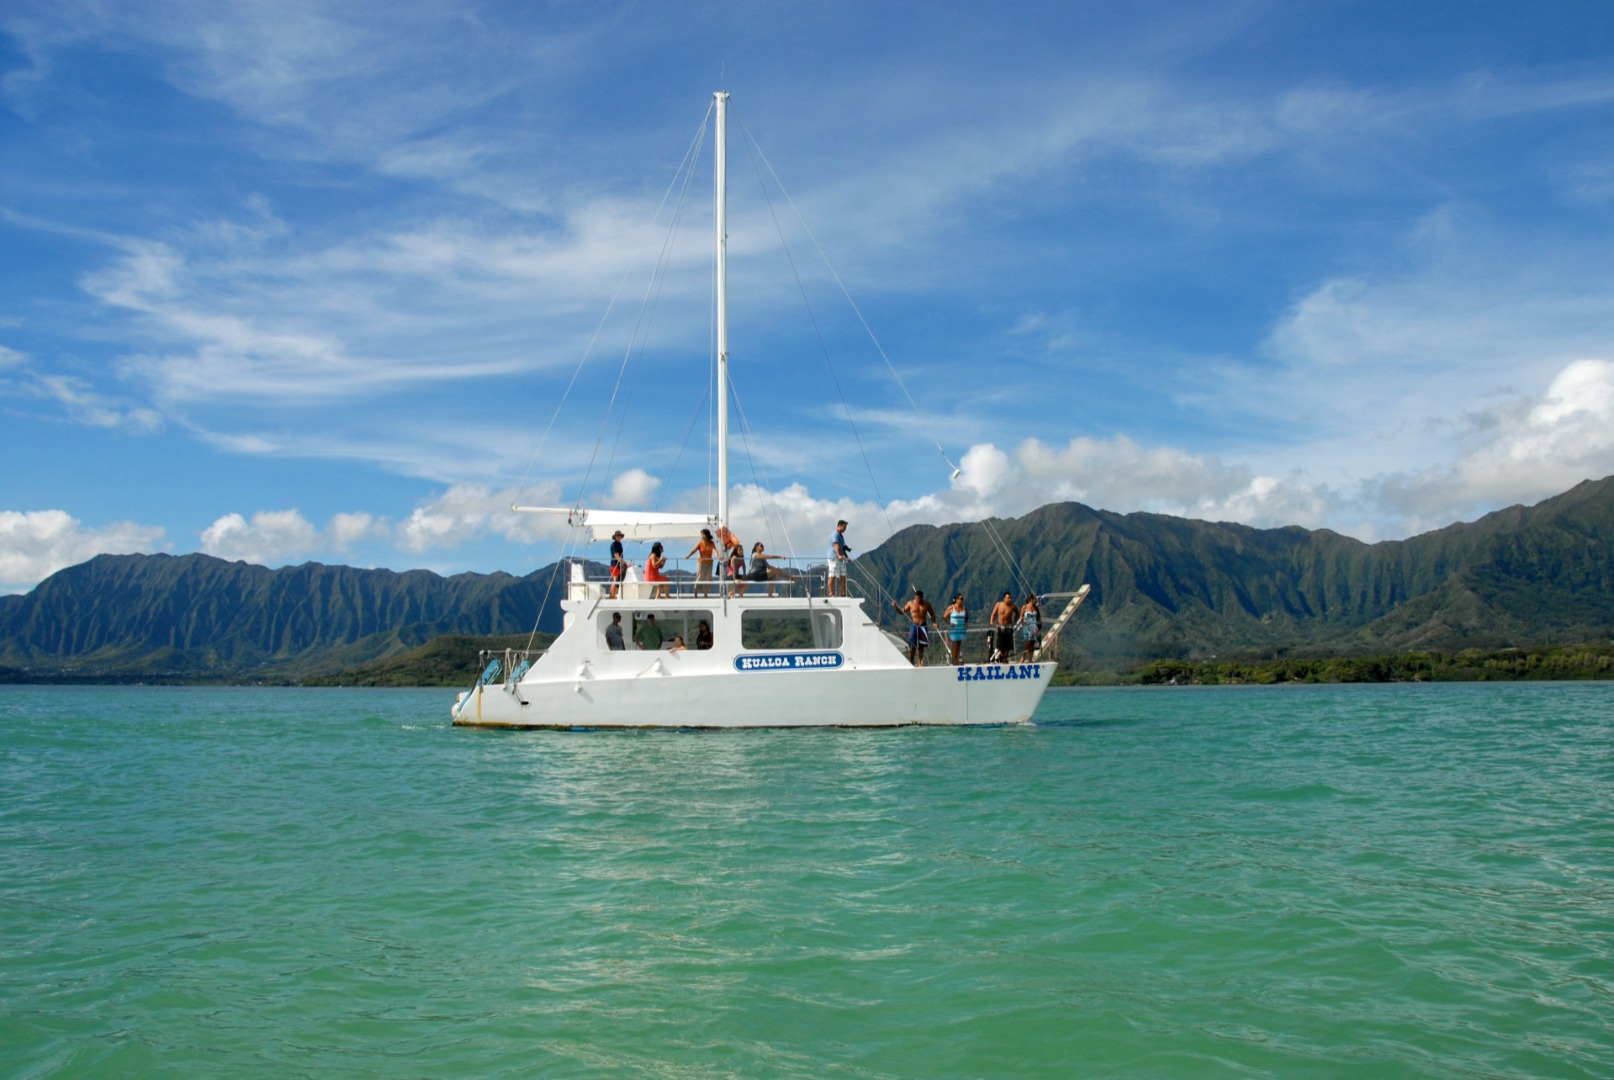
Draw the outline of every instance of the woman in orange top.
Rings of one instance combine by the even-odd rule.
[[[697,575],[694,593],[696,597],[710,596],[710,586],[716,550],[716,543],[710,530],[702,528],[700,538],[685,558],[698,555]]]

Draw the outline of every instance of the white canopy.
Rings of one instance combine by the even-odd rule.
[[[716,519],[705,515],[569,508],[541,507],[513,505],[513,511],[565,515],[572,526],[590,529],[591,540],[610,540],[618,529],[623,532],[625,539],[639,541],[698,537],[702,528],[717,529]]]

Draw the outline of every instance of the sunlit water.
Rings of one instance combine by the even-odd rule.
[[[1614,686],[1463,686],[1050,692],[1032,729],[689,733],[482,733],[447,726],[448,693],[420,691],[0,688],[0,1075],[155,1077],[825,1076],[866,1077],[1140,1076],[1603,1077],[1614,1075]]]

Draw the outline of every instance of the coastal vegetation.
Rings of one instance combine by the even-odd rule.
[[[1285,683],[1349,683],[1586,680],[1614,678],[1614,644],[1587,644],[1531,649],[1422,651],[1361,657],[1227,661],[1157,660],[1125,672],[1094,673],[1089,677],[1075,672],[1067,684],[1080,685],[1117,684],[1160,685],[1267,685]]]

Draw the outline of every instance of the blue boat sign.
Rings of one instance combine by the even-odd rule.
[[[841,667],[845,657],[838,651],[813,651],[807,652],[744,654],[735,657],[734,666],[739,672],[795,670],[832,669]]]

